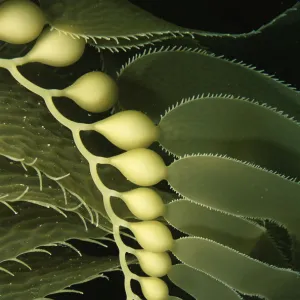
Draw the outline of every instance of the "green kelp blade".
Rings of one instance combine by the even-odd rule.
[[[183,264],[177,264],[173,265],[168,275],[171,281],[198,300],[204,299],[205,300],[214,300],[218,299],[235,300],[241,300],[242,298],[233,289],[212,277],[202,272]]]
[[[208,207],[238,216],[256,218],[269,219],[283,226],[288,229],[289,233],[295,236],[299,245],[294,246],[299,250],[300,232],[299,202],[300,184],[287,178],[254,165],[226,157],[210,155],[196,155],[194,156],[186,156],[172,163],[168,168],[168,182],[173,189],[184,197]],[[297,264],[299,264],[299,257],[297,257]]]
[[[104,43],[101,41],[96,44],[94,41],[88,40],[89,44],[95,48],[99,52],[103,54],[108,53],[112,54],[116,53],[120,54],[123,53],[127,55],[128,58],[128,50],[134,51],[137,50],[143,50],[147,47],[152,47],[158,43],[163,42],[167,42],[177,38],[182,38],[182,35],[176,36],[175,34],[170,36],[166,34],[155,38],[143,37],[138,37],[138,40],[133,38],[131,39],[121,39],[122,41],[119,40],[119,42],[116,46],[116,41],[113,39],[109,41],[106,39]],[[194,40],[189,36],[189,41],[196,41]],[[119,68],[120,64],[117,64],[117,71]],[[115,77],[115,70],[113,74]]]
[[[292,89],[269,76],[243,64],[235,63],[213,55],[201,50],[187,50],[179,47],[175,49],[156,49],[136,55],[128,60],[119,71],[118,82],[120,95],[119,100],[120,106],[124,109],[132,109],[141,111],[145,113],[157,123],[160,121],[160,116],[164,114],[170,107],[175,106],[184,98],[188,98],[200,94],[221,94],[226,95],[230,94],[236,97],[242,96],[250,99],[254,99],[260,103],[265,103],[269,106],[274,107],[300,119],[300,93]]]
[[[86,282],[104,276],[100,273],[115,271],[119,266],[119,262],[117,257],[96,257],[85,255],[80,256],[72,250],[61,247],[55,247],[52,252],[52,256],[42,253],[29,254],[22,260],[27,264],[31,266],[33,270],[29,270],[22,266],[21,267],[14,262],[7,262],[3,264],[6,268],[11,270],[16,275],[13,277],[4,273],[0,272],[0,291],[1,299],[6,300],[13,300],[20,299],[24,300],[43,299],[52,294],[62,293],[66,293],[69,288],[72,293],[72,285]],[[101,294],[101,281],[99,281],[98,290]],[[103,277],[101,280],[105,280]]]
[[[251,258],[234,250],[207,239],[199,238],[189,238],[177,239],[172,251],[178,259],[189,266],[205,273],[222,282],[228,286],[244,294],[253,295],[257,295],[272,300],[296,300],[300,298],[300,278],[299,273],[286,269],[274,267]]]
[[[146,44],[173,36],[194,35],[202,40],[216,39],[221,42],[225,38],[240,39],[259,34],[262,28],[252,32],[240,34],[218,33],[204,31],[185,28],[168,22],[151,14],[126,0],[78,0],[75,2],[72,0],[39,0],[42,9],[46,16],[47,20],[51,26],[68,34],[75,36],[81,36],[87,39],[89,43],[99,46],[100,49],[109,49],[113,51],[126,50],[137,46],[141,46]],[[282,17],[284,13],[268,23],[263,27],[269,27],[276,23],[278,18]]]
[[[171,36],[188,34],[188,29],[176,25],[163,20],[138,7],[126,0],[79,0],[75,1],[71,0],[40,0],[42,10],[43,10],[50,25],[56,29],[67,33],[74,36],[80,36],[90,40],[93,44],[99,44],[103,47],[117,47],[128,46],[128,42],[132,40],[132,44],[147,43],[165,36],[173,37]]]
[[[256,218],[271,219],[278,222],[286,227],[292,232],[300,237],[299,199],[300,189],[300,184],[284,177],[261,168],[257,166],[245,163],[231,158],[211,155],[196,155],[194,156],[186,156],[172,163],[168,168],[168,182],[173,189],[185,197],[193,201],[214,209],[238,216]]]
[[[232,155],[240,152],[239,156],[243,156],[245,145],[249,145],[259,143],[262,148],[266,143],[266,147],[277,148],[300,159],[300,125],[290,118],[272,108],[260,104],[249,99],[218,95],[203,96],[187,99],[174,108],[170,108],[162,118],[159,124],[160,132],[159,141],[165,149],[179,156],[196,153],[213,153]]]
[[[51,209],[28,203],[22,203],[14,204],[14,209],[19,213],[15,215],[10,211],[4,205],[0,206],[0,269],[4,261],[18,259],[22,260],[25,254],[34,255],[34,251],[40,247],[46,246],[45,250],[52,252],[52,247],[46,247],[51,244],[59,245],[71,239],[85,240],[93,243],[93,239],[101,239],[109,233],[101,229],[88,223],[86,228],[78,216],[72,213],[67,213],[65,217]]]
[[[223,213],[219,211],[213,210],[184,199],[179,199],[167,204],[166,208],[165,219],[173,226],[177,229],[187,234],[209,239],[231,248],[242,253],[276,266],[284,267],[288,266],[287,261],[276,247],[265,228],[247,219]]]
[[[60,183],[51,179],[44,175],[40,174],[35,169],[30,166],[25,166],[26,171],[20,162],[14,162],[3,156],[0,156],[0,205],[1,205],[0,209],[4,209],[9,212],[11,216],[18,213],[18,209],[14,206],[22,202],[30,203],[55,210],[57,214],[64,216],[70,211],[73,213],[77,214],[78,218],[81,218],[83,222],[87,221],[91,222],[91,209],[83,203],[81,199],[70,191],[68,191],[58,184]],[[106,219],[99,217],[97,226],[102,225],[108,225]],[[94,219],[94,224],[96,224],[96,220]]]
[[[125,52],[124,51],[114,52],[112,48],[111,51],[100,51],[100,55],[104,62],[104,68],[105,72],[109,74],[112,78],[116,79],[118,76],[118,72],[123,64],[128,61],[128,57],[133,57],[136,55],[140,55],[141,52],[151,52],[155,48],[165,48],[169,47],[174,48],[172,47],[178,48],[183,46],[190,48],[198,48],[202,46],[196,39],[192,39],[189,37],[183,36],[185,37],[176,37],[168,38],[162,41],[157,41],[140,47],[137,43],[135,48]],[[116,105],[115,108],[117,110],[120,108]],[[101,45],[97,45],[98,48],[101,49]]]

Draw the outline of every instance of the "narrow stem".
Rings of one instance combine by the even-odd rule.
[[[132,273],[128,267],[126,260],[126,251],[123,250],[124,246],[122,241],[120,237],[119,228],[119,226],[115,225],[113,226],[114,236],[114,237],[119,248],[119,258],[121,267],[124,273],[126,273],[124,287],[125,285],[125,291],[127,296],[127,300],[140,300],[140,298],[135,294],[133,292],[131,288],[131,280],[134,279],[138,281],[139,281],[139,277],[136,274]]]
[[[0,65],[3,69],[4,68],[8,70],[15,65],[14,64],[11,60],[12,59],[6,59],[0,58]]]
[[[111,190],[105,186],[98,176],[97,168],[97,164],[95,164],[92,162],[90,162],[90,172],[94,182],[98,189],[104,194],[105,194],[103,198],[105,208],[107,213],[113,224],[127,228],[129,227],[128,222],[118,217],[114,212],[111,206],[110,199],[112,195]]]

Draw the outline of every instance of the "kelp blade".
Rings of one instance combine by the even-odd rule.
[[[206,274],[202,272],[189,267],[189,266],[182,264],[176,264],[178,265],[173,265],[168,275],[171,281],[191,295],[196,299],[214,300],[218,299],[235,300],[240,300],[242,299],[234,290]]]
[[[185,199],[178,199],[166,205],[166,211],[164,218],[173,226],[177,229],[189,235],[210,239],[222,244],[242,253],[271,264],[282,267],[287,267],[288,265],[286,260],[280,251],[273,242],[265,228],[249,220],[210,209]]]
[[[181,261],[190,266],[211,276],[243,294],[256,295],[272,300],[297,300],[300,296],[300,280],[299,273],[286,269],[277,268],[260,262],[210,240],[199,238],[184,238],[176,240],[174,249],[172,251]]]
[[[236,97],[243,96],[282,110],[300,120],[299,110],[300,102],[300,93],[294,90],[265,74],[257,71],[253,67],[248,67],[242,64],[232,62],[205,52],[199,49],[191,50],[183,49],[179,47],[174,49],[156,49],[149,52],[145,52],[132,58],[123,66],[119,72],[118,83],[120,91],[120,106],[124,109],[133,109],[142,111],[158,123],[162,114],[171,107],[179,102],[184,98],[188,98],[200,94],[230,94]]]
[[[162,118],[159,124],[160,132],[159,142],[169,151],[179,156],[196,153],[214,153],[231,155],[231,153],[238,153],[240,159],[244,156],[243,152],[245,143],[250,146],[258,142],[261,147],[267,147],[278,148],[283,152],[290,154],[300,159],[300,127],[298,123],[272,108],[249,99],[218,95],[215,96],[211,95],[187,100],[173,109],[170,109]]]
[[[182,158],[172,163],[168,168],[168,182],[173,189],[184,197],[208,207],[238,216],[254,218],[269,219],[285,227],[296,238],[295,251],[299,251],[300,232],[299,203],[300,185],[296,182],[256,166],[226,157],[210,155],[196,155]],[[299,255],[296,254],[295,263],[299,266]]]

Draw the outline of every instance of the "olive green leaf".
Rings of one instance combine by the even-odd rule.
[[[299,249],[300,233],[299,202],[300,184],[297,182],[252,164],[239,161],[231,158],[204,154],[205,155],[186,156],[172,163],[168,168],[168,182],[173,189],[184,197],[207,207],[237,216],[264,219],[270,220],[286,228],[292,236],[296,238],[295,249],[295,264],[299,267]],[[185,176],[188,171],[189,176]]]
[[[101,50],[99,54],[103,60],[104,69],[106,73],[107,73],[112,77],[116,79],[118,76],[118,72],[120,71],[120,67],[128,61],[129,57],[133,57],[136,55],[140,56],[140,53],[149,52],[153,51],[154,48],[160,49],[161,48],[173,47],[178,48],[183,46],[194,49],[199,47],[203,48],[200,42],[195,39],[192,39],[188,37],[173,37],[162,41],[156,41],[142,46],[142,47],[136,44],[133,48],[125,52],[118,50],[120,52],[115,52],[112,48],[108,48],[112,51]],[[101,49],[101,45],[97,45],[98,48]],[[118,109],[118,107],[115,108]]]
[[[51,26],[68,34],[75,36],[81,36],[95,44],[99,43],[101,47],[128,47],[131,45],[148,43],[157,40],[166,36],[172,37],[172,36],[188,34],[188,30],[160,19],[134,5],[126,0],[79,0],[75,2],[71,0],[40,0],[41,7],[45,14],[48,22]]]
[[[176,240],[172,251],[180,261],[187,265],[207,274],[230,287],[244,294],[260,296],[268,299],[277,300],[287,299],[292,300],[300,299],[300,280],[299,273],[293,271],[289,269],[278,268],[258,261],[227,247],[210,240],[202,238],[193,238],[189,237]]]
[[[177,229],[187,234],[212,240],[252,257],[277,266],[287,266],[287,262],[272,241],[266,229],[249,220],[220,212],[220,211],[213,210],[184,199],[180,199],[169,203],[166,207],[166,212],[164,216],[169,223]]]
[[[43,251],[51,254],[51,246],[70,245],[77,253],[82,255],[66,241],[72,239],[76,239],[101,245],[101,241],[97,241],[109,233],[97,227],[89,224],[85,227],[82,223],[79,217],[71,213],[66,213],[64,217],[53,210],[32,204],[28,203],[18,203],[13,206],[19,214],[12,214],[8,209],[3,206],[0,207],[0,269],[4,261],[14,261],[16,264],[21,263],[25,254],[29,254],[34,256],[35,252]],[[42,249],[38,247],[47,247]],[[13,272],[8,269],[7,272]],[[32,268],[29,264],[28,268]],[[102,243],[103,247],[106,245]]]
[[[269,106],[277,108],[284,111],[300,120],[300,93],[277,80],[265,74],[243,64],[233,62],[198,49],[185,49],[181,47],[171,49],[167,48],[163,49],[155,49],[151,51],[145,51],[130,58],[122,67],[118,73],[119,75],[117,81],[119,86],[120,94],[119,104],[122,109],[132,109],[139,110],[145,113],[157,123],[160,121],[160,115],[163,115],[166,110],[178,105],[182,99],[191,97],[199,94],[232,95],[236,97],[242,96],[246,98],[253,99],[260,103],[265,103]]]
[[[7,262],[3,264],[6,268],[11,270],[16,275],[13,277],[4,273],[0,273],[0,297],[4,300],[14,300],[19,299],[26,300],[51,299],[46,297],[51,294],[64,293],[69,292],[78,293],[78,291],[67,288],[74,284],[83,283],[101,277],[106,277],[100,273],[114,271],[118,269],[119,265],[117,257],[94,257],[86,255],[79,256],[71,250],[60,247],[55,247],[59,249],[53,249],[51,256],[43,253],[28,254],[23,260],[24,263],[31,266],[32,270],[29,270],[25,267],[18,265],[14,262]],[[101,284],[99,284],[99,293],[101,288]]]
[[[148,38],[142,37],[138,37],[138,40],[133,38],[128,40],[126,39],[121,41],[116,45],[116,41],[115,40],[109,41],[105,40],[104,44],[102,41],[97,43],[96,45],[94,41],[89,40],[89,44],[93,47],[99,52],[106,53],[116,53],[120,54],[120,52],[126,52],[126,54],[128,50],[141,50],[145,47],[156,45],[156,43],[166,41],[166,42],[170,41],[174,39],[179,39],[183,37],[180,35],[177,37],[176,35],[172,36],[167,35],[163,36],[163,35],[158,38],[146,37]],[[190,39],[191,41],[195,41],[196,40]]]
[[[226,154],[231,156],[238,152],[241,153],[238,159],[244,159],[243,154],[244,143],[260,143],[261,148],[265,144],[282,149],[296,158],[300,159],[300,125],[292,119],[270,107],[258,103],[252,100],[230,96],[215,95],[205,96],[200,96],[184,100],[177,106],[168,110],[159,123],[160,133],[159,141],[164,148],[178,156],[182,156],[186,154],[200,153],[211,153]]]
[[[228,38],[236,39],[240,37],[243,39],[249,36],[257,35],[265,29],[273,26],[277,26],[281,19],[289,19],[289,12],[298,8],[294,6],[257,30],[249,33],[238,34],[218,33],[190,29],[181,27],[163,20],[134,5],[127,0],[79,0],[75,2],[71,0],[39,0],[41,7],[45,14],[48,22],[54,29],[62,31],[75,37],[84,37],[88,42],[93,44],[102,49],[108,49],[112,51],[126,50],[132,48],[137,47],[176,36],[182,36],[187,34],[194,35],[202,40],[210,40],[216,36],[218,41]]]
[[[299,236],[300,220],[298,212],[299,210],[299,202],[300,184],[294,181],[267,170],[261,168],[257,166],[226,157],[210,155],[200,155],[188,156],[177,160],[168,167],[168,182],[174,190],[190,200],[205,206],[234,215],[254,218],[271,219],[283,225],[293,233]],[[190,176],[185,176],[187,171]]]
[[[105,218],[99,217],[99,215],[94,216],[92,211],[81,198],[71,192],[66,190],[58,181],[55,181],[43,175],[33,168],[29,166],[25,170],[19,162],[13,162],[2,156],[0,159],[0,177],[1,181],[0,190],[0,200],[1,208],[7,206],[6,210],[10,209],[12,214],[17,214],[18,210],[14,205],[24,202],[33,204],[48,208],[50,208],[65,217],[67,212],[75,213],[85,226],[87,226],[86,220],[98,226],[103,226],[107,228],[112,227]]]
[[[218,299],[235,300],[241,300],[242,298],[233,289],[212,277],[202,272],[195,269],[189,267],[183,264],[177,264],[173,265],[168,275],[171,281],[191,295],[197,299],[214,300]]]

